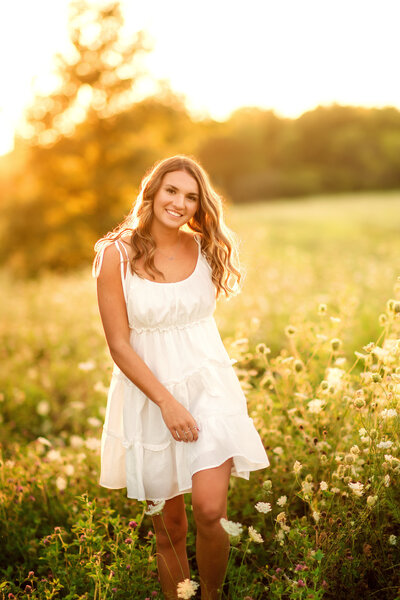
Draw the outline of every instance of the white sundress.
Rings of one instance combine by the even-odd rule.
[[[141,501],[169,499],[192,490],[192,475],[197,472],[220,465],[233,456],[231,475],[249,480],[249,472],[268,467],[270,463],[260,437],[248,413],[246,398],[223,343],[213,316],[216,306],[216,289],[211,277],[211,268],[202,251],[200,237],[195,236],[199,251],[196,266],[190,276],[183,280],[171,283],[154,282],[132,274],[128,264],[125,272],[128,256],[123,243],[115,242],[121,257],[121,274],[130,330],[130,344],[158,379],[180,403],[188,409],[199,426],[198,440],[194,442],[175,441],[165,423],[159,407],[152,401],[114,364],[109,390],[101,443],[101,470],[99,484],[103,487],[114,489],[127,487],[127,497]]]

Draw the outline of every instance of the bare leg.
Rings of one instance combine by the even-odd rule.
[[[161,515],[156,515],[152,517],[153,524],[156,535],[157,563],[159,577],[162,589],[166,599],[171,600],[177,600],[177,584],[187,578],[190,578],[190,574],[186,548],[186,539],[188,524],[183,494],[166,501]]]
[[[232,457],[218,467],[204,470],[194,474],[192,478],[192,496],[193,512],[197,527],[196,555],[200,576],[202,600],[219,600],[221,596],[220,588],[225,575],[229,554],[229,536],[223,529],[219,521],[221,517],[227,518],[227,495],[232,463]]]

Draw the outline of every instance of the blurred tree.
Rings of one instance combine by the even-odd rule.
[[[99,4],[88,0],[76,0],[71,3],[69,27],[72,46],[68,57],[57,56],[58,89],[48,96],[37,96],[26,116],[27,141],[17,140],[17,148],[27,143],[28,148],[25,168],[16,181],[16,190],[6,214],[8,223],[3,242],[7,257],[17,271],[34,274],[43,268],[63,269],[85,263],[91,258],[94,238],[107,232],[129,210],[129,203],[137,182],[129,174],[132,162],[139,157],[133,153],[129,138],[135,128],[134,116],[122,118],[135,102],[137,83],[144,74],[139,60],[149,49],[142,31],[128,38],[123,38],[123,20],[118,1]],[[29,198],[25,195],[23,179],[28,172],[31,182]],[[140,162],[147,164],[142,153]]]

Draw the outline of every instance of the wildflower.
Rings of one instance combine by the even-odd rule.
[[[299,474],[303,466],[300,462],[296,460],[293,467],[293,471],[295,474]]]
[[[357,351],[354,352],[354,353],[357,358],[362,360],[366,360],[368,359],[368,355],[366,355]]]
[[[129,526],[130,528],[134,528],[137,527],[137,522],[133,520],[129,522]]]
[[[50,406],[49,402],[45,400],[41,400],[38,404],[36,408],[36,412],[41,416],[46,416],[50,411]]]
[[[388,418],[397,417],[398,415],[396,409],[385,409],[381,411],[380,416],[384,419]]]
[[[360,450],[358,446],[357,445],[353,445],[350,450],[350,453],[357,455],[360,453]]]
[[[327,369],[328,373],[326,378],[329,385],[337,386],[341,384],[341,381],[345,373],[345,371],[339,368],[333,367],[335,368],[329,368]]]
[[[59,475],[56,479],[56,487],[61,491],[65,490],[67,486],[67,482],[64,477],[60,476]]]
[[[283,452],[283,448],[278,446],[279,447],[274,448],[273,451],[274,453],[278,455],[282,455],[284,451]]]
[[[272,488],[272,481],[270,480],[266,480],[262,485],[263,490],[267,492],[270,492]]]
[[[297,331],[295,327],[291,325],[289,325],[285,327],[285,334],[289,337],[293,337]]]
[[[384,485],[385,487],[389,487],[390,483],[390,477],[387,473],[387,476],[386,474],[384,478],[383,482],[384,480]]]
[[[286,504],[287,500],[287,496],[285,495],[281,496],[280,496],[277,501],[277,504],[282,507]]]
[[[132,543],[133,540],[129,537],[125,539],[125,544],[129,544],[128,545]]]
[[[229,536],[233,537],[237,537],[241,535],[243,528],[242,524],[238,522],[234,522],[221,517],[220,522],[220,523],[223,529],[227,532]]]
[[[258,512],[266,514],[272,510],[271,505],[270,503],[260,502],[258,502],[255,506],[255,507]]]
[[[74,448],[77,448],[82,446],[84,442],[82,438],[80,436],[76,435],[71,435],[69,439],[70,446]]]
[[[311,482],[307,481],[303,481],[302,484],[302,490],[305,496],[308,496],[312,494],[313,490],[313,486]]]
[[[320,519],[320,512],[317,511],[313,511],[312,515],[316,523],[318,523]]]
[[[340,339],[336,338],[335,338],[331,340],[330,343],[333,351],[338,351],[342,343]]]
[[[71,464],[66,464],[64,468],[65,474],[68,476],[72,476],[74,474],[75,470],[74,466]]]
[[[393,442],[389,440],[385,441],[381,441],[381,442],[377,444],[377,448],[382,449],[390,449],[393,444]]]
[[[40,436],[41,437],[38,437],[36,441],[37,441],[43,445],[47,446],[51,446],[52,445],[50,441],[44,437]]]
[[[328,308],[326,304],[324,303],[320,303],[318,309],[318,314],[321,315],[326,314]]]
[[[284,544],[285,533],[283,529],[280,529],[274,537],[278,541],[281,546],[285,545]]]
[[[255,349],[257,353],[262,354],[267,354],[271,352],[271,349],[268,347],[263,343],[258,343],[260,344],[257,344]]]
[[[81,370],[86,372],[89,371],[93,370],[96,366],[95,362],[93,361],[88,361],[86,362],[82,362],[78,363],[78,368]]]
[[[304,365],[302,361],[298,359],[296,359],[294,363],[294,368],[296,372],[300,372],[304,369]]]
[[[87,449],[95,451],[99,449],[100,449],[101,443],[100,439],[92,437],[88,437],[84,442],[85,445]]]
[[[353,492],[356,496],[361,496],[364,492],[363,487],[364,489],[364,485],[362,483],[358,482],[349,482],[348,485]]]
[[[199,587],[199,584],[192,580],[186,579],[178,584],[177,589],[177,597],[183,599],[189,599],[194,596],[195,596],[197,588]]]
[[[308,403],[308,410],[312,413],[316,414],[320,413],[325,403],[323,400],[317,399],[315,399],[309,402]]]
[[[322,491],[326,491],[328,489],[328,485],[325,481],[321,481],[320,484],[320,488]]]
[[[100,420],[96,417],[90,416],[92,417],[88,417],[87,421],[90,426],[95,427],[100,427],[101,423],[102,424]]]
[[[277,523],[284,523],[286,520],[286,515],[284,511],[283,511],[277,515],[276,520]]]
[[[263,543],[264,540],[263,539],[260,533],[259,533],[251,526],[249,526],[248,530],[249,536],[251,540],[257,543]]]
[[[389,536],[388,541],[390,545],[396,545],[397,543],[397,537],[393,534]]]
[[[165,504],[165,500],[160,500],[162,501],[156,501],[151,505],[148,508],[145,512],[146,515],[152,516],[157,515],[161,513],[163,509]]]
[[[301,579],[297,581],[297,586],[300,587],[304,587],[306,586],[305,582]]]
[[[376,503],[378,499],[378,496],[374,495],[375,496],[368,496],[367,499],[367,504],[369,507],[373,507]]]
[[[46,456],[51,461],[56,461],[61,459],[61,455],[60,451],[54,449],[50,449],[52,450],[49,450]]]

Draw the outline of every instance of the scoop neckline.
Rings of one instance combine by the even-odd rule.
[[[196,264],[194,269],[190,275],[184,279],[173,282],[159,282],[151,280],[147,278],[140,277],[136,272],[132,274],[138,278],[138,279],[143,280],[151,284],[164,285],[174,285],[183,283],[191,279],[195,274],[198,268],[200,260],[201,252],[201,244],[196,235],[192,236],[194,237],[198,246],[198,252]]]

